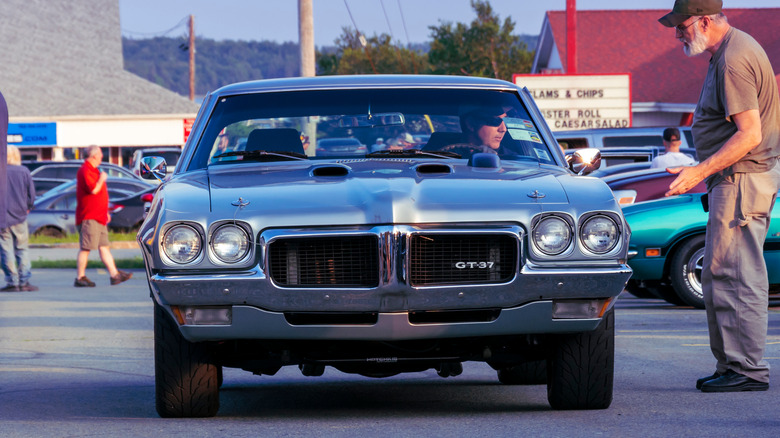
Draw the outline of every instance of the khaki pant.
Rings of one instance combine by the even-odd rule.
[[[780,183],[780,164],[770,171],[762,173],[738,173],[728,178],[711,189],[709,196],[709,218],[707,226],[705,251],[702,274],[702,285],[707,316],[711,350],[717,361],[717,372],[724,373],[729,369],[762,382],[769,382],[769,365],[764,359],[768,319],[768,285],[767,270],[763,255],[763,245],[769,228],[770,214],[775,201]]]

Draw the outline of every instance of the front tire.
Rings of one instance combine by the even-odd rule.
[[[675,291],[681,300],[686,304],[700,309],[704,309],[704,303],[701,280],[701,274],[704,255],[705,239],[705,235],[698,235],[687,240],[675,254],[671,261],[670,270],[670,276],[671,282]]]
[[[553,409],[562,410],[585,409],[605,409],[610,406],[613,395],[614,357],[614,309],[610,309],[604,316],[598,327],[591,332],[555,336],[555,343],[548,365],[548,379],[547,384],[548,400]]]
[[[181,334],[177,325],[162,307],[155,303],[154,325],[156,409],[161,418],[198,417],[213,417],[219,409],[219,387],[220,367],[211,363],[207,344],[189,342]]]

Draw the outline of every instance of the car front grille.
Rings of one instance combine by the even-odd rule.
[[[517,238],[507,234],[467,235],[416,234],[411,238],[410,253],[410,281],[413,286],[504,283],[509,281],[514,277],[517,263]]]
[[[348,236],[346,237],[324,237],[281,239],[269,245],[269,264],[271,277],[279,286],[296,287],[375,287],[379,284],[378,261],[378,242],[376,236]]]
[[[398,277],[405,277],[409,285],[417,287],[455,285],[498,284],[511,281],[516,274],[519,254],[519,236],[514,233],[495,233],[399,232],[397,228],[394,232],[345,236],[325,236],[279,237],[270,242],[268,248],[268,268],[272,280],[281,287],[342,288],[357,287],[373,288]]]

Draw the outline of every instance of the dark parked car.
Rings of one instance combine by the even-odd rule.
[[[36,196],[41,196],[51,189],[58,186],[60,184],[74,180],[79,169],[84,161],[74,160],[68,161],[25,161],[21,163],[30,169],[36,192]],[[141,179],[136,177],[126,168],[109,163],[102,163],[99,167],[101,170],[106,172],[109,177],[124,178],[135,180]]]
[[[55,188],[60,185],[72,180],[64,180],[56,178],[33,178],[33,182],[35,189],[36,195],[36,199],[42,196],[50,190]]]
[[[75,223],[76,197],[76,181],[72,180],[51,190],[36,200],[33,208],[27,216],[29,234],[39,234],[55,236],[59,237],[77,232]],[[109,178],[107,182],[110,201],[116,199],[124,198],[139,191],[155,187],[139,179],[131,180],[124,178]]]
[[[626,261],[630,231],[608,186],[601,179],[578,176],[593,170],[599,158],[597,149],[578,150],[568,164],[527,89],[502,80],[461,76],[371,75],[276,79],[229,85],[206,95],[177,169],[161,186],[136,237],[144,258],[154,310],[156,411],[163,417],[213,416],[218,412],[222,367],[237,367],[257,374],[274,375],[283,366],[294,366],[307,376],[322,376],[326,366],[374,378],[434,369],[442,378],[460,375],[466,362],[481,360],[497,370],[498,380],[505,384],[546,384],[549,404],[556,409],[605,409],[612,401],[614,362],[614,305],[631,273]],[[459,141],[440,150],[402,149],[356,154],[356,148],[304,155],[300,131],[310,132],[315,149],[330,137],[395,138],[402,134],[460,134],[461,120],[481,121],[480,135],[502,140],[498,148]],[[216,153],[221,133],[247,137],[246,150]],[[142,176],[164,175],[165,159],[145,158]]]
[[[151,204],[157,187],[152,187],[122,198],[117,198],[109,203],[109,211],[111,215],[111,221],[108,225],[110,229],[114,229],[118,231],[132,231],[138,229],[146,216],[146,212]]]
[[[49,161],[23,162],[22,164],[27,166],[31,171],[32,178],[47,178],[60,179],[64,181],[68,181],[76,178],[77,171],[83,164],[83,160],[69,160],[67,161]],[[101,163],[99,169],[106,172],[109,177],[139,179],[129,169],[110,163]]]
[[[664,169],[655,168],[615,174],[602,177],[602,178],[612,190],[621,205],[628,204],[662,198],[668,190],[669,186],[677,176],[669,173]],[[706,192],[706,185],[703,181],[688,192],[690,193],[702,193]]]

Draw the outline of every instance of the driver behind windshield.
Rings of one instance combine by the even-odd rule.
[[[471,111],[461,116],[461,128],[465,142],[475,146],[485,146],[483,152],[488,152],[500,154],[504,153],[501,143],[508,129],[503,121],[507,114],[502,108],[496,108],[492,109],[484,108],[477,110]]]

